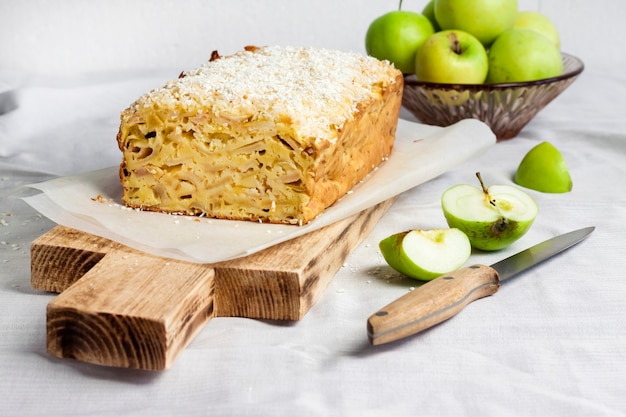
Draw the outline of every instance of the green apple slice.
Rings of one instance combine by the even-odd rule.
[[[460,268],[467,260],[471,253],[471,246],[468,237],[461,231],[457,229],[435,229],[431,230],[414,230],[398,233],[385,238],[379,243],[379,247],[385,260],[392,268],[409,277],[421,280],[431,280]]]
[[[464,232],[468,237],[473,247],[480,250],[489,251],[500,250],[510,245],[524,235],[533,223],[538,213],[538,207],[534,200],[527,194],[518,188],[507,185],[493,185],[486,188],[481,180],[481,188],[465,184],[456,185],[448,189],[443,193],[441,202],[445,218],[450,227],[457,228]]]
[[[572,180],[563,156],[559,150],[549,142],[543,142],[530,150],[523,158],[514,176],[514,182],[519,185],[527,188],[542,192],[551,193],[563,193],[571,191],[573,185]]]

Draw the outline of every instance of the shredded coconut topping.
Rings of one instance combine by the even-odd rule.
[[[199,68],[185,73],[183,77],[168,82],[164,87],[146,94],[137,101],[134,106],[158,106],[173,100],[188,111],[209,111],[214,114],[251,121],[289,122],[304,136],[320,139],[332,140],[336,132],[359,111],[355,104],[373,97],[383,87],[394,82],[398,72],[387,62],[353,53],[322,49],[274,46],[248,50],[207,62]]]

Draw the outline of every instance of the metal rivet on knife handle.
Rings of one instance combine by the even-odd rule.
[[[481,264],[479,268],[464,268],[431,281],[408,293],[383,308],[378,312],[386,312],[385,316],[374,313],[368,320],[368,336],[372,344],[376,345],[391,342],[419,332],[442,322],[459,313],[466,305],[475,300],[495,293],[499,287],[499,278],[496,270]]]

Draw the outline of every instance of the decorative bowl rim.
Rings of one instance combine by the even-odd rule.
[[[420,87],[431,89],[464,90],[479,91],[500,90],[505,89],[529,87],[547,84],[568,79],[579,75],[584,69],[584,64],[581,59],[573,55],[567,53],[561,52],[562,59],[568,58],[574,62],[575,66],[574,68],[558,76],[538,80],[523,82],[500,83],[488,84],[453,84],[429,82],[425,81],[420,81],[416,79],[414,74],[404,74],[405,86]]]

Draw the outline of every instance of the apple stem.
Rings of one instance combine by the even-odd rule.
[[[498,213],[499,213],[500,217],[497,221],[493,223],[492,227],[492,231],[497,232],[495,233],[500,233],[506,230],[508,226],[509,221],[506,217],[502,215],[502,209],[497,205],[496,200],[491,197],[482,179],[480,172],[476,172],[476,175],[479,181],[483,191],[490,205],[494,207]]]
[[[497,207],[495,200],[496,199],[492,199],[492,198],[488,192],[487,188],[484,183],[481,175],[480,172],[476,172],[476,175],[480,183],[483,192],[492,206]]]
[[[452,51],[458,55],[461,55],[463,51],[460,43],[458,39],[458,38],[454,32],[450,32],[450,36],[452,44]]]
[[[399,5],[398,10],[401,10],[402,8],[402,4],[403,0],[399,0]]]

